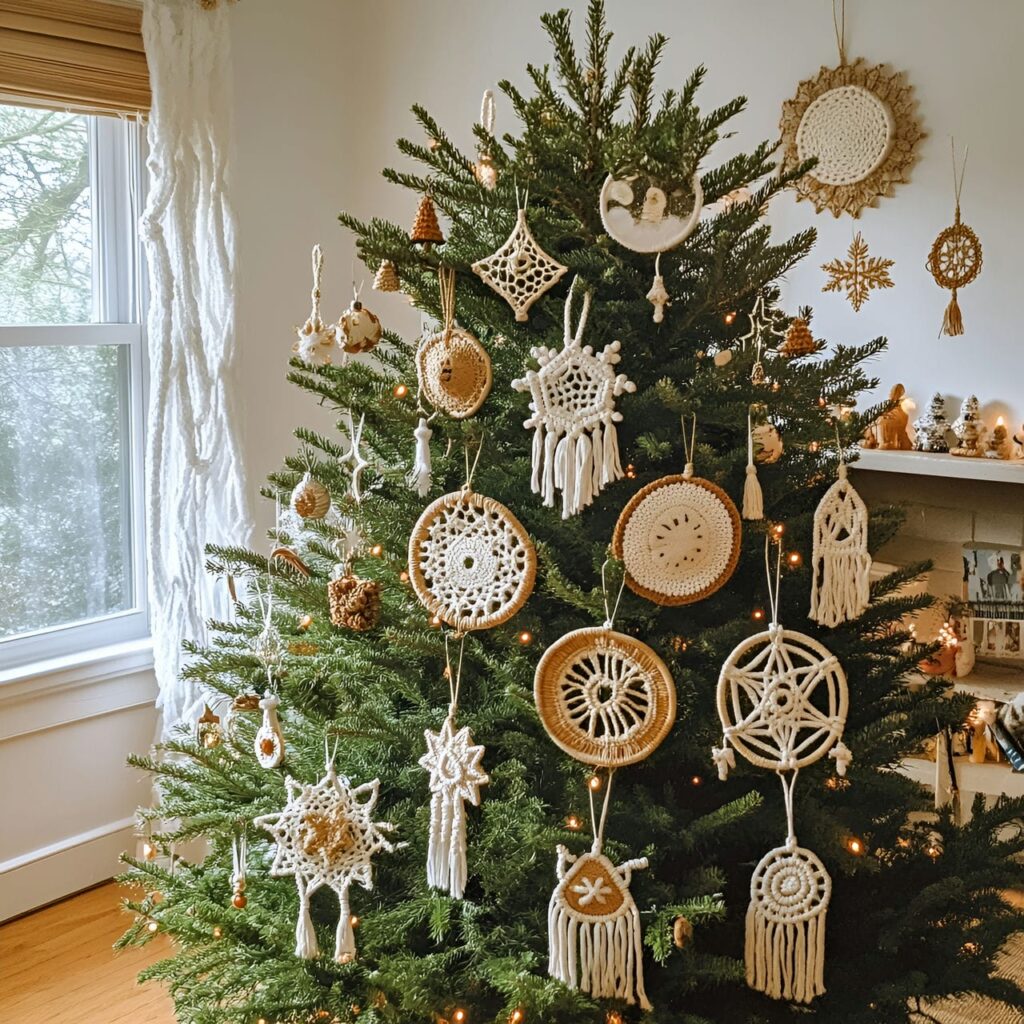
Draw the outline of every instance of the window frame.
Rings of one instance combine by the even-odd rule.
[[[0,325],[0,348],[47,346],[115,346],[125,367],[127,417],[121,441],[126,456],[123,466],[128,533],[126,544],[133,599],[131,608],[100,617],[49,627],[0,639],[0,667],[3,677],[33,665],[148,638],[150,630],[145,535],[145,492],[144,463],[146,428],[148,366],[144,311],[146,303],[145,260],[137,228],[145,197],[145,136],[137,122],[110,116],[94,115],[88,121],[93,250],[93,309],[90,323],[50,325]]]

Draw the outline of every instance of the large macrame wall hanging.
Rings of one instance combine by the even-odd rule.
[[[687,187],[677,187],[654,180],[645,174],[609,174],[602,187],[599,198],[599,210],[604,228],[611,238],[636,253],[657,253],[654,282],[647,298],[654,307],[653,319],[656,324],[663,321],[665,307],[671,302],[660,269],[660,254],[677,246],[691,234],[699,222],[703,203],[703,194],[698,175],[694,173]]]
[[[572,283],[565,303],[563,348],[559,350],[542,346],[531,347],[531,354],[540,365],[512,383],[514,390],[531,393],[531,414],[523,426],[534,429],[531,489],[542,495],[545,506],[554,507],[556,491],[562,494],[562,518],[568,518],[586,508],[606,485],[623,478],[615,424],[623,420],[614,403],[621,394],[635,391],[636,385],[623,374],[616,374],[615,367],[620,360],[618,340],[608,344],[600,354],[581,343],[591,303],[591,292],[584,292],[582,308],[575,334],[571,327],[572,305],[578,277]]]
[[[844,776],[852,756],[841,740],[849,704],[846,677],[836,658],[814,638],[782,627],[778,621],[778,597],[781,568],[781,545],[777,545],[774,588],[769,565],[769,541],[766,537],[766,564],[773,617],[767,630],[743,640],[730,655],[721,669],[717,692],[718,711],[723,729],[723,745],[713,751],[720,778],[725,780],[738,752],[753,765],[776,771],[782,784],[787,822],[786,842],[763,857],[753,873],[746,923],[745,961],[747,985],[772,997],[806,1004],[824,992],[825,920],[831,893],[831,878],[815,853],[798,845],[793,820],[793,790],[799,769],[827,756],[835,760],[837,773]]]
[[[966,150],[958,173],[953,149],[953,163],[955,206],[954,224],[942,230],[932,245],[927,262],[927,268],[939,286],[951,290],[951,299],[945,311],[941,333],[950,336],[958,336],[964,333],[963,320],[957,300],[958,289],[974,281],[980,272],[982,264],[982,246],[976,234],[968,225],[962,223],[960,204],[967,154]]]
[[[718,590],[732,575],[739,557],[742,527],[737,507],[723,490],[710,481],[694,476],[693,457],[696,421],[688,438],[684,428],[687,465],[683,474],[663,477],[647,485],[634,495],[619,516],[612,539],[613,554],[624,563],[626,584],[636,593],[660,605],[681,605],[701,600]]]
[[[822,66],[817,76],[801,82],[795,96],[784,103],[780,125],[783,168],[791,169],[813,158],[818,163],[794,184],[798,198],[813,202],[818,212],[828,209],[837,217],[844,212],[858,218],[862,209],[876,204],[879,197],[894,195],[895,184],[908,182],[910,169],[917,158],[916,148],[924,134],[916,120],[916,99],[902,72],[892,72],[883,65],[870,65],[860,58],[848,63],[845,39],[845,0],[841,0],[842,16],[838,16],[832,1],[840,63],[835,69]]]
[[[830,628],[862,614],[869,604],[871,559],[868,549],[868,512],[864,502],[848,479],[848,472],[840,443],[839,450],[840,460],[837,480],[822,497],[814,516],[810,618]]]
[[[589,852],[576,856],[560,844],[557,849],[557,883],[549,905],[549,973],[553,977],[596,998],[619,999],[651,1009],[644,987],[640,914],[629,890],[632,872],[648,866],[646,857],[615,865],[602,851],[613,773],[618,766],[635,763],[649,756],[669,733],[675,718],[676,698],[673,680],[663,661],[644,643],[613,630],[615,610],[609,611],[605,589],[605,621],[602,627],[578,629],[557,640],[542,656],[535,675],[535,699],[542,722],[555,744],[579,761],[608,770],[605,795],[599,822],[595,814],[593,787],[589,789],[594,840]]]

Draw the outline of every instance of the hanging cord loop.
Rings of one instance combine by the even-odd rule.
[[[495,101],[492,89],[486,89],[483,94],[481,104],[480,123],[486,133],[493,136],[495,123]]]
[[[597,817],[594,796],[594,788],[588,784],[588,794],[590,806],[590,812],[592,831],[594,837],[592,852],[598,854],[602,851],[605,828],[610,802],[611,791],[615,768],[609,767],[600,817]]]
[[[847,58],[845,29],[846,31],[845,14],[845,10],[846,4],[844,0],[833,0],[833,20],[836,39],[839,56],[840,66],[845,67],[848,63]]]
[[[625,582],[625,575],[623,575],[617,594],[614,607],[609,608],[609,598],[607,584],[606,571],[611,559],[606,559],[602,565],[601,572],[602,593],[605,613],[605,620],[602,628],[610,630],[613,628],[615,618],[618,612],[619,607],[624,590]]]
[[[787,834],[786,847],[791,850],[795,848],[797,844],[794,822],[794,789],[799,770],[795,768],[789,776],[783,771],[777,772],[782,785],[787,822]]]
[[[687,434],[687,424],[685,415],[681,417],[681,422],[684,452],[686,461],[683,476],[689,479],[694,475],[694,466],[693,461],[695,449],[696,427],[696,414],[692,414],[692,423],[689,436]]]
[[[444,637],[445,649],[445,673],[449,686],[450,700],[447,718],[454,724],[457,710],[466,638],[466,633],[456,633],[451,635],[459,640],[459,649],[457,663],[454,673],[450,656],[449,636],[447,632]]]
[[[765,561],[767,585],[771,615],[770,625],[775,628],[779,622],[779,601],[781,584],[782,547],[781,538],[774,537],[770,531],[765,538]],[[772,543],[776,543],[777,549],[775,570],[773,575],[771,565],[770,550]]]
[[[571,343],[578,348],[582,343],[582,339],[591,304],[592,294],[591,289],[584,289],[581,308],[575,334],[572,330],[572,306],[578,280],[578,276],[572,280],[566,301],[564,312],[564,338],[567,345]]]
[[[321,322],[320,307],[322,271],[323,267],[323,255],[321,246],[318,242],[312,249],[311,257],[313,284],[311,295],[311,320],[315,327]]]
[[[464,446],[464,453],[466,477],[462,490],[467,493],[471,493],[473,479],[480,460],[484,443],[484,435],[482,432],[476,442],[477,446],[476,455],[470,465],[469,451],[471,442],[467,439]]]

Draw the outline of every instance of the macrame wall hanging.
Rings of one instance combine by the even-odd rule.
[[[562,519],[566,519],[588,507],[605,486],[623,478],[615,424],[623,419],[615,407],[616,399],[625,392],[635,392],[636,384],[614,370],[620,359],[620,341],[613,341],[599,354],[581,343],[592,299],[591,291],[584,292],[581,312],[575,333],[571,329],[572,303],[579,278],[574,278],[565,303],[563,347],[559,350],[540,345],[531,348],[531,356],[540,364],[537,370],[528,370],[525,376],[512,381],[513,389],[531,394],[531,415],[523,425],[533,431],[531,489],[543,496],[544,506],[554,507],[556,491],[562,494]]]
[[[654,180],[645,174],[609,174],[602,187],[599,198],[599,210],[603,225],[609,236],[631,251],[642,253],[656,253],[654,283],[646,297],[654,307],[653,319],[656,324],[663,321],[665,308],[671,300],[660,271],[660,255],[678,245],[690,235],[699,223],[703,202],[703,193],[698,174],[694,173],[688,183],[678,186]]]
[[[311,294],[311,312],[305,323],[296,329],[296,339],[291,350],[307,365],[317,366],[330,364],[336,340],[334,325],[325,325],[320,313],[321,284],[323,265],[323,255],[319,242],[313,248],[311,255],[313,283]]]
[[[379,778],[354,788],[347,778],[336,776],[332,756],[328,756],[326,774],[315,784],[301,784],[289,776],[285,778],[288,801],[282,811],[255,817],[254,825],[270,833],[277,845],[269,874],[274,877],[294,876],[299,896],[299,912],[296,933],[296,956],[308,959],[319,957],[319,948],[310,912],[310,900],[314,892],[325,886],[335,890],[339,900],[339,917],[336,933],[334,957],[340,963],[350,962],[357,954],[349,898],[350,885],[357,881],[365,890],[373,889],[372,858],[381,851],[392,852],[404,845],[392,843],[386,836],[395,828],[391,823],[372,821],[379,793]]]
[[[627,504],[619,516],[612,538],[613,554],[625,564],[625,584],[638,594],[660,605],[681,605],[701,600],[718,590],[732,575],[739,557],[742,528],[738,511],[729,496],[715,484],[694,475],[693,457],[695,444],[696,422],[695,417],[689,435],[683,430],[686,464],[683,474],[663,477],[643,487]]]
[[[532,592],[536,574],[536,552],[528,534],[512,512],[496,500],[471,491],[474,467],[467,466],[467,481],[461,490],[440,497],[426,508],[414,527],[409,540],[409,576],[415,593],[430,614],[460,632],[491,628],[507,621],[521,609]]]
[[[480,806],[480,788],[491,781],[481,765],[486,747],[474,744],[468,727],[455,728],[465,643],[465,634],[460,637],[458,661],[454,671],[449,654],[448,636],[445,637],[446,673],[450,694],[448,713],[439,731],[426,730],[424,734],[427,750],[418,763],[430,776],[431,807],[427,867],[428,885],[447,891],[452,898],[462,899],[467,878],[467,828],[465,802]]]
[[[927,268],[939,286],[951,290],[951,299],[946,309],[940,335],[957,336],[964,334],[963,320],[957,300],[958,289],[974,281],[980,272],[982,265],[982,246],[976,234],[968,225],[962,223],[960,205],[963,181],[968,153],[966,149],[958,172],[956,167],[954,143],[951,139],[951,151],[953,159],[955,210],[954,223],[941,232],[932,244],[927,263]]]
[[[527,223],[525,205],[518,205],[516,226],[505,243],[493,254],[473,264],[472,269],[479,277],[508,302],[519,322],[527,322],[529,309],[536,300],[558,282],[568,269],[546,253],[533,236]]]
[[[772,997],[806,1004],[824,992],[825,923],[832,881],[818,856],[797,844],[793,813],[793,790],[799,770],[827,755],[835,761],[837,774],[844,776],[852,757],[841,739],[849,705],[846,677],[836,658],[814,638],[782,627],[777,620],[782,546],[777,540],[773,588],[769,553],[772,540],[766,536],[766,565],[772,620],[767,630],[741,641],[722,666],[717,691],[718,710],[723,730],[723,744],[712,752],[721,780],[725,780],[738,752],[754,766],[776,771],[782,784],[788,831],[784,845],[769,852],[756,867],[751,880],[751,897],[746,920],[745,964],[747,985]]]
[[[822,66],[817,76],[801,82],[794,97],[784,103],[780,125],[783,169],[792,169],[813,158],[817,164],[793,184],[798,198],[811,201],[818,212],[828,209],[837,217],[844,212],[858,218],[863,208],[875,205],[880,197],[894,195],[895,184],[908,182],[910,170],[917,158],[917,145],[925,135],[918,124],[913,90],[901,72],[892,72],[883,65],[870,65],[860,58],[848,63],[845,36],[845,0],[841,0],[841,16],[832,2],[840,65],[832,69]]]
[[[822,625],[833,628],[843,622],[860,616],[869,605],[871,559],[868,549],[868,512],[864,502],[848,479],[848,472],[837,430],[837,443],[839,454],[838,480],[827,490],[815,511],[812,554],[812,574],[810,618]]]
[[[621,999],[651,1010],[644,986],[641,917],[629,889],[633,871],[649,867],[646,857],[615,865],[602,851],[614,771],[620,766],[636,763],[650,755],[668,734],[675,720],[676,698],[674,683],[666,665],[652,649],[635,638],[613,631],[614,618],[622,591],[621,585],[614,609],[610,610],[605,587],[605,623],[599,628],[578,629],[562,637],[545,652],[535,673],[535,699],[541,721],[553,741],[578,761],[607,770],[604,801],[599,821],[595,815],[594,785],[588,787],[594,839],[590,851],[577,856],[560,844],[557,848],[557,884],[549,904],[549,973],[553,977],[596,998]]]

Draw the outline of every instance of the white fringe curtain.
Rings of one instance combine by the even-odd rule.
[[[204,571],[206,543],[250,543],[252,523],[232,398],[238,351],[234,303],[236,254],[235,225],[228,192],[228,151],[231,144],[231,65],[227,7],[205,11],[196,0],[143,0],[142,30],[153,96],[148,132],[150,192],[142,223],[150,276],[149,338],[150,385],[146,472],[148,567],[154,658],[165,736],[196,698],[194,685],[180,680],[181,643],[187,639],[203,640],[207,618],[228,614],[227,588],[215,590]]]

